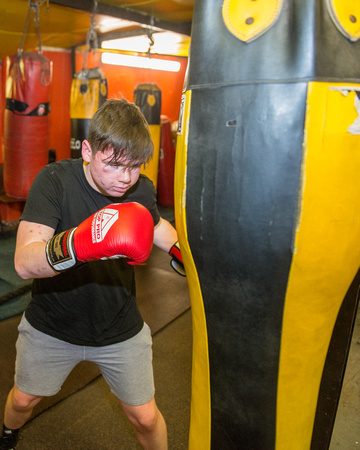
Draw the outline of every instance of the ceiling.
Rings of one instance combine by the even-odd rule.
[[[88,32],[92,22],[98,39],[99,47],[104,40],[150,34],[155,37],[158,31],[165,30],[180,34],[181,45],[168,53],[180,56],[186,56],[190,40],[191,24],[194,0],[57,0],[0,0],[0,60],[9,55],[16,54],[21,45],[24,51],[34,51],[39,45],[39,41],[35,18],[39,18],[40,39],[42,48],[72,49],[85,44]]]

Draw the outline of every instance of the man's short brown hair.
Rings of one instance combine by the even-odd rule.
[[[134,104],[123,98],[121,99],[111,99],[104,103],[96,112],[92,118],[88,135],[88,140],[92,150],[93,154],[111,149],[115,152],[109,162],[114,165],[121,164],[121,160],[126,160],[129,165],[135,165],[139,166],[150,161],[154,152],[154,148],[148,124],[145,118],[138,107]]]

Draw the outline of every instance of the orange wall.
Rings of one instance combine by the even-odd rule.
[[[183,84],[187,63],[187,59],[183,58],[176,59],[181,63],[181,68],[178,73],[159,71],[151,71],[143,69],[127,68],[120,66],[103,65],[102,69],[109,81],[109,98],[113,98],[118,96],[119,92],[130,101],[134,101],[134,91],[137,85],[141,83],[154,83],[161,89],[161,113],[169,117],[170,121],[173,122],[178,120]],[[172,59],[168,58],[163,57],[163,59]],[[174,60],[177,58],[171,58]]]
[[[53,62],[53,77],[50,103],[51,107],[51,111],[49,115],[50,124],[49,133],[49,149],[55,149],[57,160],[65,159],[70,157],[70,136],[71,132],[70,125],[70,95],[72,74],[71,63],[71,52],[48,52],[44,51],[44,56]]]
[[[141,83],[154,83],[159,87],[162,93],[162,103],[161,114],[168,116],[171,122],[177,121],[178,119],[182,90],[187,64],[187,58],[182,58],[152,55],[153,60],[157,58],[176,61],[180,62],[181,68],[178,73],[133,68],[103,64],[102,63],[101,68],[108,81],[108,98],[118,98],[122,96],[130,101],[134,101],[134,91],[137,85]],[[77,54],[76,63],[76,71],[81,71],[83,58],[82,54]],[[92,54],[89,54],[88,59],[89,63],[87,67],[91,67]]]

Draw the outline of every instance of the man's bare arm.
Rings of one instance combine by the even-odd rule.
[[[159,223],[155,226],[154,233],[154,244],[163,250],[168,252],[172,246],[178,239],[177,233],[174,227],[166,220],[161,217]]]
[[[45,249],[47,241],[54,235],[54,229],[47,226],[31,222],[21,221],[18,228],[15,253],[15,269],[19,276],[24,279],[52,277],[58,273],[52,269],[47,260]]]

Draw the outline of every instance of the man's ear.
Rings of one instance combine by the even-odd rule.
[[[89,163],[91,159],[91,155],[92,153],[90,145],[88,141],[86,140],[85,139],[82,143],[82,157],[84,161]]]

